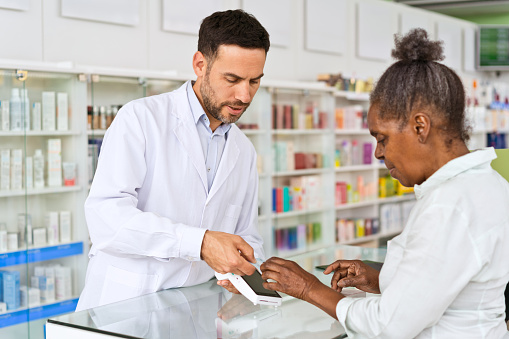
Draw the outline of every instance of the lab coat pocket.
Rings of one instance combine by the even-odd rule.
[[[104,284],[100,298],[100,305],[107,304],[139,296],[145,294],[157,291],[158,276],[156,275],[140,274],[124,270],[110,265],[107,270]]]
[[[224,229],[231,232],[232,233],[235,231],[236,225],[239,218],[241,212],[242,206],[238,205],[228,204],[225,211],[224,217],[222,223],[223,229]]]

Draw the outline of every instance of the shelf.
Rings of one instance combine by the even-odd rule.
[[[400,229],[402,230],[393,231],[382,233],[374,234],[358,238],[353,239],[348,241],[342,241],[336,244],[339,245],[353,245],[367,242],[380,239],[381,238],[391,237],[399,234],[404,230]]]
[[[335,207],[336,211],[342,210],[346,210],[354,208],[358,208],[375,205],[378,203],[378,200],[374,199],[376,200],[371,200],[359,202],[349,203],[343,204]]]
[[[335,129],[334,132],[337,135],[362,135],[371,136],[369,130],[367,129]]]
[[[328,168],[315,168],[311,169],[306,169],[289,171],[279,172],[274,172],[273,177],[295,176],[303,175],[318,174],[326,173],[332,171]]]
[[[305,249],[301,249],[283,250],[275,249],[276,251],[276,256],[279,256],[284,258],[288,258],[310,252],[322,249],[329,247],[329,246],[320,242],[319,243],[311,244],[307,245]]]
[[[263,79],[260,86],[266,88],[276,88],[279,90],[295,90],[310,91],[329,92],[334,92],[335,88],[328,86],[323,82],[315,82],[293,81],[283,81],[279,80]]]
[[[346,172],[361,171],[374,170],[379,168],[377,164],[366,164],[362,165],[359,165],[345,166],[337,168],[335,168],[335,172],[337,173]]]
[[[277,219],[287,217],[291,217],[304,215],[323,212],[327,210],[327,208],[320,208],[318,209],[302,210],[286,212],[277,213],[273,213],[272,215],[272,219]]]
[[[0,197],[12,197],[30,195],[39,195],[44,194],[63,193],[79,191],[83,188],[80,186],[61,186],[57,187],[48,187],[37,189],[30,189],[26,191],[24,189],[20,190],[8,190],[0,191]]]
[[[0,314],[0,328],[1,328],[44,318],[47,318],[66,313],[74,312],[76,308],[79,298],[75,296],[74,298],[45,304],[28,309],[26,308],[5,313]]]
[[[239,129],[246,135],[262,135],[267,133],[266,130],[256,129]]]
[[[342,210],[346,210],[354,208],[359,208],[374,205],[389,203],[394,203],[406,201],[410,201],[415,199],[415,194],[408,194],[401,196],[395,196],[387,198],[380,198],[372,200],[365,201],[352,203],[348,203],[340,205],[335,207],[336,211]]]
[[[104,136],[106,132],[106,130],[102,129],[98,129],[94,130],[87,130],[87,135],[90,136]]]
[[[340,91],[338,90],[334,92],[334,96],[336,97],[340,97],[345,98],[349,100],[356,101],[369,101],[370,93],[361,92],[363,93],[361,93],[349,91]]]
[[[269,218],[265,215],[259,215],[258,217],[258,221],[264,221],[268,219]]]
[[[76,136],[81,134],[81,132],[77,131],[70,130],[68,131],[25,131],[27,132],[21,131],[0,131],[0,137],[26,136],[28,137],[35,136]]]
[[[411,193],[412,194],[407,194],[400,196],[394,196],[386,198],[379,198],[378,201],[381,204],[399,202],[415,200],[415,194]]]
[[[32,248],[3,253],[0,253],[0,268],[5,267],[24,264],[44,261],[66,257],[83,254],[83,242],[74,242],[70,243],[58,244],[46,247],[36,248]]]
[[[328,132],[331,130],[327,129],[276,129],[271,131],[272,136],[273,135],[307,135],[324,134],[324,132]]]

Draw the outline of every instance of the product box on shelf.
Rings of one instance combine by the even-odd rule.
[[[68,114],[69,116],[68,107],[68,94],[66,93],[58,92],[57,95],[57,111],[56,109],[57,117],[57,130],[61,131],[65,131],[69,129],[68,122]]]
[[[16,309],[20,307],[20,271],[0,271],[0,276],[2,283],[2,299],[7,305],[7,310],[12,310]]]
[[[9,105],[9,101],[5,100],[1,100],[0,103],[0,122],[1,120],[0,130],[5,131],[9,131],[10,129],[10,116]]]
[[[47,212],[45,216],[45,224],[47,231],[47,238],[48,244],[52,245],[55,244],[59,243],[60,236],[59,233],[59,213],[57,212]]]
[[[9,190],[10,188],[10,178],[11,162],[10,149],[1,149],[0,152],[0,189],[5,190]]]
[[[62,186],[62,171],[61,148],[61,139],[48,139],[48,186]]]
[[[55,92],[42,92],[42,129],[45,131],[56,131],[56,113],[55,96]]]
[[[59,218],[60,226],[60,241],[63,243],[72,241],[71,240],[71,212],[69,211],[60,211],[59,215],[60,219]]]

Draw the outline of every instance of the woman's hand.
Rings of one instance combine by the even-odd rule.
[[[328,274],[334,271],[334,274],[331,281],[331,288],[340,293],[344,287],[355,287],[366,292],[380,294],[379,283],[379,274],[380,272],[359,260],[338,260],[327,267],[323,274]]]
[[[264,280],[271,279],[275,282],[264,282],[263,286],[267,289],[279,291],[297,298],[308,301],[307,299],[309,292],[318,285],[322,285],[316,277],[303,269],[297,264],[295,262],[275,257],[272,257],[261,265],[262,277]]]

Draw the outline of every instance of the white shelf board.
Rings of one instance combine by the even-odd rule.
[[[343,204],[335,207],[336,211],[342,210],[346,210],[354,208],[358,208],[375,205],[378,204],[378,200],[374,199],[376,200],[371,200],[359,202],[349,203]]]
[[[83,188],[80,186],[62,186],[58,187],[48,187],[37,189],[30,189],[25,192],[25,189],[19,190],[4,190],[0,191],[0,197],[12,197],[28,195],[39,195],[44,194],[63,193],[79,191]]]
[[[276,255],[287,259],[304,254],[310,252],[315,251],[329,247],[331,245],[324,244],[320,242],[319,243],[309,244],[307,244],[306,248],[302,249],[282,250],[276,249],[274,250],[278,253]]]
[[[315,82],[293,81],[284,81],[279,80],[263,79],[261,82],[261,87],[269,88],[288,89],[294,90],[313,91],[334,92],[335,88],[328,86],[323,82]]]
[[[70,131],[25,131],[27,132],[21,131],[1,131],[0,133],[0,137],[25,136],[26,135],[27,137],[36,136],[76,136],[81,134],[81,132],[79,131],[68,130]]]
[[[276,129],[271,131],[271,134],[276,135],[311,135],[318,134],[320,135],[326,133],[330,131],[329,129]]]
[[[317,174],[321,174],[326,173],[331,171],[331,169],[327,168],[314,168],[312,169],[306,169],[289,171],[275,172],[274,172],[272,176],[274,177],[295,176],[304,175]]]
[[[361,92],[363,93],[348,91],[341,91],[337,90],[335,91],[334,92],[334,96],[339,97],[345,98],[349,100],[356,101],[369,101],[369,99],[370,93]]]
[[[363,135],[370,136],[369,130],[367,129],[335,129],[334,133],[337,135]]]
[[[402,229],[401,230],[393,231],[382,233],[374,234],[358,238],[353,239],[348,241],[341,241],[336,245],[353,245],[367,242],[377,240],[381,238],[383,238],[395,236],[401,233]]]
[[[87,130],[87,135],[90,136],[104,136],[106,132],[106,130],[102,129],[97,129],[93,130]]]
[[[262,135],[267,133],[267,131],[266,130],[258,129],[239,129],[246,135]]]
[[[320,208],[318,209],[301,210],[295,211],[277,213],[273,213],[271,217],[273,218],[271,219],[276,219],[288,217],[292,217],[297,216],[323,212],[329,209],[325,208]]]
[[[362,171],[373,170],[378,169],[378,164],[367,164],[363,165],[360,165],[344,166],[337,168],[335,168],[335,172],[339,173],[344,172]]]
[[[379,198],[378,201],[381,204],[388,203],[401,202],[406,201],[415,200],[415,194],[411,193],[413,194],[407,194],[400,196],[394,196],[386,198]]]

